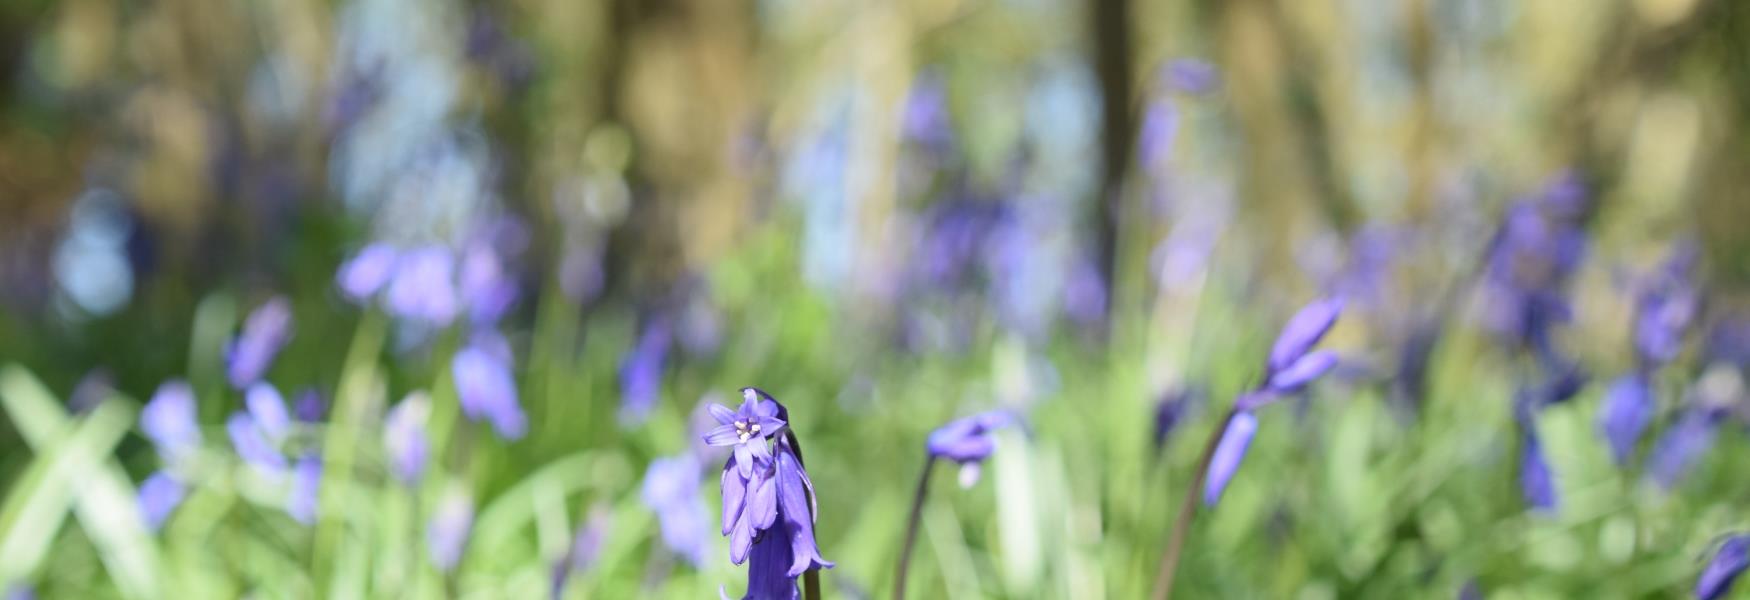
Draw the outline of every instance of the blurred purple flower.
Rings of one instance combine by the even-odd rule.
[[[394,274],[400,255],[397,249],[386,243],[377,242],[367,245],[341,265],[336,277],[336,284],[347,298],[357,303],[363,304],[386,284]]]
[[[425,428],[430,409],[429,397],[424,392],[413,392],[389,410],[384,423],[384,437],[385,451],[391,472],[404,484],[412,486],[420,481],[428,457],[428,442]]]
[[[1701,295],[1690,280],[1696,258],[1696,250],[1692,244],[1680,244],[1670,257],[1637,294],[1634,341],[1638,356],[1644,368],[1654,368],[1673,361],[1681,351],[1684,336],[1700,310]]]
[[[463,253],[458,285],[461,296],[468,306],[471,320],[478,325],[489,325],[499,320],[515,302],[518,294],[517,282],[506,271],[499,255],[487,244],[477,243],[472,245]]]
[[[1609,445],[1616,464],[1620,466],[1628,464],[1640,437],[1650,423],[1654,408],[1650,383],[1645,376],[1637,373],[1621,377],[1613,383],[1606,393],[1600,416],[1599,426]]]
[[[1249,410],[1239,410],[1231,416],[1211,457],[1204,485],[1204,501],[1206,505],[1213,506],[1219,501],[1227,485],[1239,467],[1256,432],[1258,425],[1257,417]]]
[[[1559,502],[1556,493],[1553,474],[1547,462],[1534,424],[1528,415],[1520,419],[1521,442],[1519,470],[1519,478],[1525,502],[1534,509],[1553,512]]]
[[[1215,90],[1220,84],[1220,76],[1214,65],[1199,59],[1185,58],[1171,60],[1162,70],[1161,79],[1169,87],[1178,91],[1191,94],[1203,94]]]
[[[580,244],[567,244],[556,268],[560,291],[573,303],[582,303],[594,299],[601,289],[604,277],[599,252],[591,246]]]
[[[138,500],[141,512],[149,530],[157,531],[183,500],[186,494],[185,486],[167,471],[159,471],[154,473],[141,483],[138,492]]]
[[[326,403],[319,391],[312,388],[308,388],[300,392],[293,406],[293,415],[296,420],[305,423],[319,423],[326,413]]]
[[[951,149],[953,140],[952,124],[950,118],[946,86],[940,75],[933,71],[925,71],[915,78],[905,103],[901,126],[903,138],[922,147],[931,152],[944,153]]]
[[[646,325],[635,344],[625,356],[619,368],[619,375],[622,394],[620,417],[623,423],[632,424],[641,423],[648,415],[658,400],[661,392],[663,372],[672,339],[670,328],[665,320],[657,319]]]
[[[452,371],[462,411],[471,420],[488,420],[500,437],[509,440],[519,439],[526,433],[527,419],[518,403],[517,390],[507,361],[489,349],[476,344],[464,348],[456,354],[452,361]]]
[[[403,254],[390,281],[386,299],[389,310],[398,317],[422,321],[444,327],[452,322],[459,310],[457,295],[453,282],[454,260],[449,250],[439,246],[428,246],[409,250]]]
[[[1750,565],[1750,536],[1735,533],[1721,543],[1695,584],[1695,595],[1698,600],[1715,600],[1726,596],[1737,579]]]
[[[780,433],[786,427],[786,422],[778,417],[779,405],[762,391],[751,387],[742,389],[744,401],[737,411],[718,404],[712,404],[707,408],[719,424],[702,437],[709,446],[732,446],[741,478],[753,478],[756,466],[770,458],[770,454],[767,439]]]
[[[1686,410],[1676,423],[1669,427],[1655,445],[1649,458],[1649,475],[1662,489],[1671,490],[1682,480],[1694,463],[1712,446],[1719,420],[1723,417],[1723,412],[1717,408],[1706,406],[1695,406]]]
[[[319,488],[323,470],[322,462],[319,456],[313,453],[307,453],[300,457],[296,462],[287,500],[286,511],[294,520],[306,525],[314,524],[317,513]]]
[[[1162,394],[1154,403],[1152,439],[1154,447],[1158,452],[1172,435],[1184,418],[1191,404],[1201,393],[1193,389],[1180,388]]]
[[[245,401],[247,409],[255,424],[271,440],[280,440],[285,437],[291,427],[291,420],[282,397],[275,387],[265,382],[258,382],[249,386],[245,394]]]
[[[643,503],[657,514],[664,545],[696,566],[704,566],[711,548],[708,508],[699,495],[700,464],[698,458],[690,453],[652,461],[642,484],[641,497]]]
[[[961,466],[959,481],[962,487],[971,487],[979,479],[980,465],[995,449],[995,440],[991,433],[997,429],[1014,423],[1017,417],[1009,411],[995,410],[957,419],[932,431],[925,445],[931,458],[939,458],[953,461]]]
[[[551,597],[556,599],[562,597],[565,585],[571,574],[586,572],[594,565],[607,535],[610,524],[609,513],[600,506],[594,508],[588,521],[577,529],[573,536],[572,542],[566,554],[553,568],[551,591]]]
[[[1334,325],[1343,307],[1342,299],[1330,298],[1311,303],[1299,310],[1287,323],[1271,349],[1267,371],[1272,375],[1289,370],[1297,362],[1308,356],[1309,351]]]
[[[12,584],[7,587],[4,596],[5,600],[36,600],[36,595],[34,591],[30,586],[23,584]]]
[[[242,459],[263,473],[269,475],[276,475],[284,471],[287,466],[286,459],[274,446],[252,417],[247,412],[234,412],[227,422],[227,429],[235,450]]]
[[[192,387],[183,380],[172,380],[161,384],[141,412],[140,421],[142,431],[157,447],[159,452],[167,458],[174,459],[184,455],[200,445],[201,435],[197,419],[196,401]]]
[[[1172,151],[1177,138],[1181,120],[1179,111],[1171,99],[1161,98],[1150,102],[1144,114],[1138,141],[1138,160],[1141,168],[1147,172],[1154,174],[1165,168],[1172,155]]]
[[[429,558],[437,569],[446,573],[451,572],[460,563],[472,528],[474,516],[474,506],[469,493],[453,488],[443,497],[427,527],[426,540]]]
[[[228,377],[231,384],[238,389],[242,389],[259,380],[268,369],[277,354],[285,344],[291,334],[292,318],[290,303],[283,297],[276,296],[255,309],[247,318],[240,334],[227,348]]]
[[[1068,317],[1075,323],[1084,327],[1092,327],[1098,325],[1105,321],[1108,305],[1108,294],[1106,282],[1096,261],[1090,256],[1085,256],[1074,263],[1067,276],[1064,289],[1063,306]]]

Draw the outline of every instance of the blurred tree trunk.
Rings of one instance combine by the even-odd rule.
[[[1092,37],[1096,70],[1101,85],[1102,109],[1102,178],[1097,193],[1096,241],[1101,279],[1112,289],[1119,289],[1116,282],[1119,230],[1127,215],[1124,188],[1125,177],[1131,163],[1130,152],[1135,140],[1137,95],[1134,88],[1134,46],[1130,29],[1132,10],[1129,0],[1096,0],[1091,11]]]

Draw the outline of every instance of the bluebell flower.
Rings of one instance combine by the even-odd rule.
[[[1553,474],[1546,460],[1541,443],[1534,424],[1527,415],[1519,420],[1521,437],[1519,468],[1519,476],[1522,492],[1526,503],[1533,508],[1548,511],[1554,510],[1558,503]]]
[[[499,320],[516,301],[518,293],[517,282],[506,270],[499,256],[489,244],[477,243],[469,246],[463,253],[457,286],[462,299],[467,304],[471,320],[478,325],[490,324]]]
[[[1344,305],[1340,299],[1331,298],[1312,302],[1298,311],[1287,323],[1273,345],[1265,367],[1264,380],[1257,388],[1237,398],[1209,460],[1205,474],[1204,499],[1207,506],[1217,503],[1243,459],[1258,427],[1257,418],[1254,411],[1285,395],[1295,393],[1330,370],[1337,361],[1336,355],[1328,350],[1312,351],[1314,347],[1334,325]]]
[[[270,366],[273,360],[291,335],[292,317],[290,304],[284,297],[274,297],[255,309],[247,318],[239,335],[227,348],[227,371],[230,384],[241,390],[260,379]]]
[[[399,250],[388,244],[379,242],[367,245],[342,264],[336,275],[336,285],[347,298],[361,304],[367,301],[386,285],[395,272],[400,256]]]
[[[463,414],[473,421],[487,420],[501,438],[512,440],[519,439],[526,433],[527,420],[518,402],[517,391],[507,360],[490,349],[477,345],[470,345],[457,353],[452,360],[452,373]]]
[[[697,458],[689,453],[670,458],[661,458],[651,462],[641,488],[641,501],[657,515],[664,545],[696,566],[703,566],[711,549],[708,509],[699,495],[700,472],[701,466]]]
[[[323,470],[321,458],[313,452],[302,455],[295,464],[285,510],[295,520],[306,525],[314,524],[317,513],[319,488]]]
[[[1310,351],[1334,325],[1343,307],[1342,299],[1330,298],[1316,301],[1302,308],[1287,323],[1273,345],[1270,353],[1266,371],[1270,375],[1265,379],[1275,379],[1277,374],[1294,369],[1297,363],[1307,358]],[[1314,362],[1324,362],[1324,358],[1317,358]]]
[[[1712,446],[1719,420],[1723,417],[1723,410],[1708,406],[1695,406],[1686,410],[1676,423],[1667,429],[1653,448],[1648,465],[1650,477],[1664,489],[1673,489],[1682,480],[1694,463]]]
[[[141,483],[138,493],[138,501],[146,526],[153,531],[157,531],[183,500],[186,494],[186,488],[175,476],[165,471],[159,471],[154,473]]]
[[[660,396],[663,372],[672,338],[669,326],[665,320],[657,319],[647,325],[640,334],[634,346],[624,357],[619,369],[619,375],[622,394],[620,417],[623,423],[640,423],[646,418]]]
[[[1013,424],[1017,418],[1013,413],[1003,410],[995,410],[957,419],[932,431],[927,440],[926,447],[930,457],[953,461],[961,466],[960,483],[964,488],[975,484],[979,476],[980,464],[995,450],[995,439],[991,434],[997,429]]]
[[[421,479],[428,457],[428,440],[425,428],[430,409],[429,397],[424,392],[414,392],[390,409],[384,421],[384,445],[390,472],[405,485],[414,485]]]
[[[1219,501],[1227,485],[1237,471],[1257,430],[1258,424],[1256,416],[1249,410],[1240,410],[1233,413],[1225,425],[1220,440],[1211,456],[1204,486],[1204,503],[1213,506]]]
[[[234,447],[240,458],[263,473],[273,475],[283,472],[287,466],[285,457],[281,454],[249,414],[245,412],[236,412],[227,420],[227,430]]]
[[[720,425],[705,434],[704,439],[710,446],[732,446],[741,479],[754,478],[756,467],[772,457],[766,440],[782,431],[787,423],[778,417],[779,408],[776,402],[755,388],[743,388],[744,401],[738,410],[733,411],[721,405],[713,404],[707,408]]]
[[[271,440],[283,440],[291,428],[291,419],[281,395],[272,385],[264,382],[258,382],[249,386],[245,393],[245,402],[247,409],[255,424]]]
[[[1155,401],[1153,418],[1152,441],[1157,451],[1162,448],[1184,419],[1192,403],[1201,395],[1200,391],[1189,388],[1179,388],[1163,394]]]
[[[1699,292],[1690,280],[1696,258],[1696,250],[1692,244],[1681,244],[1647,282],[1642,284],[1636,298],[1636,313],[1634,331],[1634,345],[1643,368],[1655,368],[1673,361],[1681,351],[1684,335],[1700,311],[1701,298]]]
[[[1654,409],[1650,384],[1644,375],[1636,373],[1624,376],[1615,381],[1606,392],[1599,425],[1610,447],[1613,458],[1619,466],[1628,463],[1641,436],[1651,421]]]
[[[437,569],[446,573],[452,571],[460,562],[471,532],[474,516],[474,507],[470,494],[456,487],[445,493],[427,527],[426,542],[429,558]]]
[[[142,431],[157,447],[160,453],[171,459],[186,455],[200,445],[201,435],[197,419],[196,401],[192,387],[183,380],[171,380],[160,385],[141,412],[140,421]]]
[[[817,509],[813,487],[793,446],[794,432],[773,438],[771,450],[737,452],[726,462],[722,475],[724,534],[731,537],[731,561],[739,565],[752,555],[753,562],[749,568],[749,598],[795,597],[795,579],[807,571],[835,566],[820,555],[813,528]],[[747,416],[723,410],[713,412],[722,421],[727,417],[731,421],[713,432],[718,439],[730,439],[740,446],[746,440],[763,446],[772,428],[763,425],[758,432],[752,430],[771,405],[771,419],[784,424],[788,412],[772,398],[755,388],[743,389]],[[745,460],[747,467],[737,466]]]
[[[1718,548],[1697,580],[1694,592],[1697,600],[1714,600],[1725,597],[1730,591],[1735,581],[1750,565],[1750,535],[1735,534],[1728,537]]]
[[[461,308],[454,285],[454,260],[449,250],[439,246],[428,246],[407,251],[401,258],[389,283],[386,299],[390,312],[399,317],[420,321],[439,326],[445,326],[452,322]]]
[[[585,572],[593,566],[598,558],[610,524],[609,513],[602,507],[598,506],[593,509],[587,522],[579,527],[573,535],[571,544],[566,553],[554,566],[551,581],[551,597],[556,599],[562,597],[565,585],[571,574]]]

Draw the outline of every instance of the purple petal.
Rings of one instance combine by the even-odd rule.
[[[449,250],[439,246],[429,246],[409,251],[403,255],[389,284],[386,300],[389,310],[398,317],[422,321],[439,326],[448,325],[460,310],[453,279],[454,261]]]
[[[715,427],[706,433],[703,438],[706,444],[712,446],[726,446],[740,444],[739,434],[738,430],[732,425],[725,424]]]
[[[282,439],[290,429],[291,420],[282,396],[272,385],[264,382],[258,382],[250,386],[245,394],[245,402],[250,415],[265,434],[271,439]]]
[[[707,404],[707,409],[712,417],[721,425],[730,425],[736,418],[736,412],[724,406],[715,403]]]
[[[750,497],[744,516],[750,519],[750,524],[754,530],[763,530],[771,526],[778,514],[778,501],[777,496],[778,490],[773,477],[769,475],[758,479],[754,492]]]
[[[1618,466],[1627,465],[1641,436],[1651,419],[1653,409],[1650,390],[1646,379],[1638,375],[1627,375],[1614,382],[1606,393],[1599,426],[1611,449],[1613,458]]]
[[[820,555],[814,535],[813,527],[812,500],[809,493],[811,486],[805,485],[805,475],[800,464],[786,446],[782,446],[777,454],[777,480],[779,509],[789,536],[792,558],[787,574],[791,578],[797,577],[807,570],[834,567],[833,563],[827,561]]]
[[[741,514],[745,508],[747,480],[739,475],[735,460],[731,458],[725,465],[720,478],[720,485],[722,501],[722,535],[729,536],[738,523]]]
[[[753,478],[755,465],[752,454],[752,444],[745,443],[741,443],[734,446],[733,455],[741,476],[749,479]],[[764,445],[764,440],[753,442],[762,446]]]
[[[196,401],[192,387],[182,380],[172,380],[161,384],[140,414],[141,430],[167,457],[179,456],[199,445],[201,436],[197,420]]]
[[[337,285],[346,297],[355,302],[363,303],[384,286],[394,272],[399,253],[394,247],[384,243],[373,243],[366,246],[342,265],[336,276]]]
[[[1284,370],[1308,352],[1328,331],[1335,323],[1343,307],[1343,301],[1339,298],[1328,298],[1311,303],[1295,314],[1287,324],[1273,346],[1269,358],[1269,368],[1272,373]]]
[[[316,454],[306,454],[297,461],[287,503],[287,512],[295,520],[306,525],[314,523],[317,511],[319,486],[322,473],[322,463]]]
[[[239,335],[230,345],[227,354],[227,372],[230,383],[239,390],[260,379],[270,366],[272,362],[291,334],[292,318],[290,303],[283,297],[276,296],[261,305],[248,316]]]
[[[249,415],[243,412],[238,412],[233,414],[227,422],[227,430],[236,451],[241,458],[265,474],[275,475],[287,468],[286,460],[267,439]]]
[[[515,383],[508,366],[489,352],[473,345],[458,352],[452,360],[452,371],[462,411],[472,420],[488,420],[501,438],[509,440],[520,439],[526,432],[526,419],[518,403]]]
[[[1528,421],[1520,425],[1524,430],[1521,449],[1520,480],[1523,495],[1527,504],[1536,510],[1553,511],[1558,503],[1554,482],[1554,476],[1544,456],[1541,445],[1534,428]]]
[[[1335,352],[1328,350],[1320,350],[1305,355],[1271,376],[1268,386],[1279,393],[1289,393],[1297,390],[1323,375],[1336,365],[1338,358]]]
[[[156,532],[175,509],[184,499],[186,492],[184,485],[168,472],[158,471],[149,476],[141,485],[138,492],[138,502],[147,527]]]
[[[1204,500],[1206,505],[1213,506],[1218,502],[1226,487],[1241,463],[1252,439],[1256,432],[1258,423],[1254,413],[1242,411],[1234,414],[1227,423],[1211,459],[1204,488]]]
[[[385,419],[384,428],[384,439],[385,449],[393,474],[406,485],[413,485],[421,479],[429,451],[425,428],[426,421],[429,414],[429,399],[422,391],[411,394],[391,409]]]
[[[1734,535],[1722,543],[1699,577],[1695,586],[1695,595],[1700,600],[1715,600],[1726,596],[1737,579],[1750,565],[1750,536]]]
[[[440,503],[427,528],[426,543],[431,561],[442,572],[450,572],[460,563],[471,531],[474,515],[474,509],[471,497],[464,491],[450,491]]]

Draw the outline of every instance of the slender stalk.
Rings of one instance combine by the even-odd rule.
[[[1228,424],[1236,414],[1237,409],[1230,409],[1218,423],[1208,440],[1202,452],[1193,478],[1185,493],[1166,549],[1162,557],[1151,596],[1152,600],[1168,600],[1171,596],[1171,592],[1186,535],[1196,511],[1197,495],[1203,486],[1216,448]]]
[[[926,498],[930,475],[936,461],[934,454],[928,454],[917,484],[907,523],[907,528],[897,567],[893,593],[894,600],[904,600],[908,570],[910,558],[920,528],[922,507]]]

